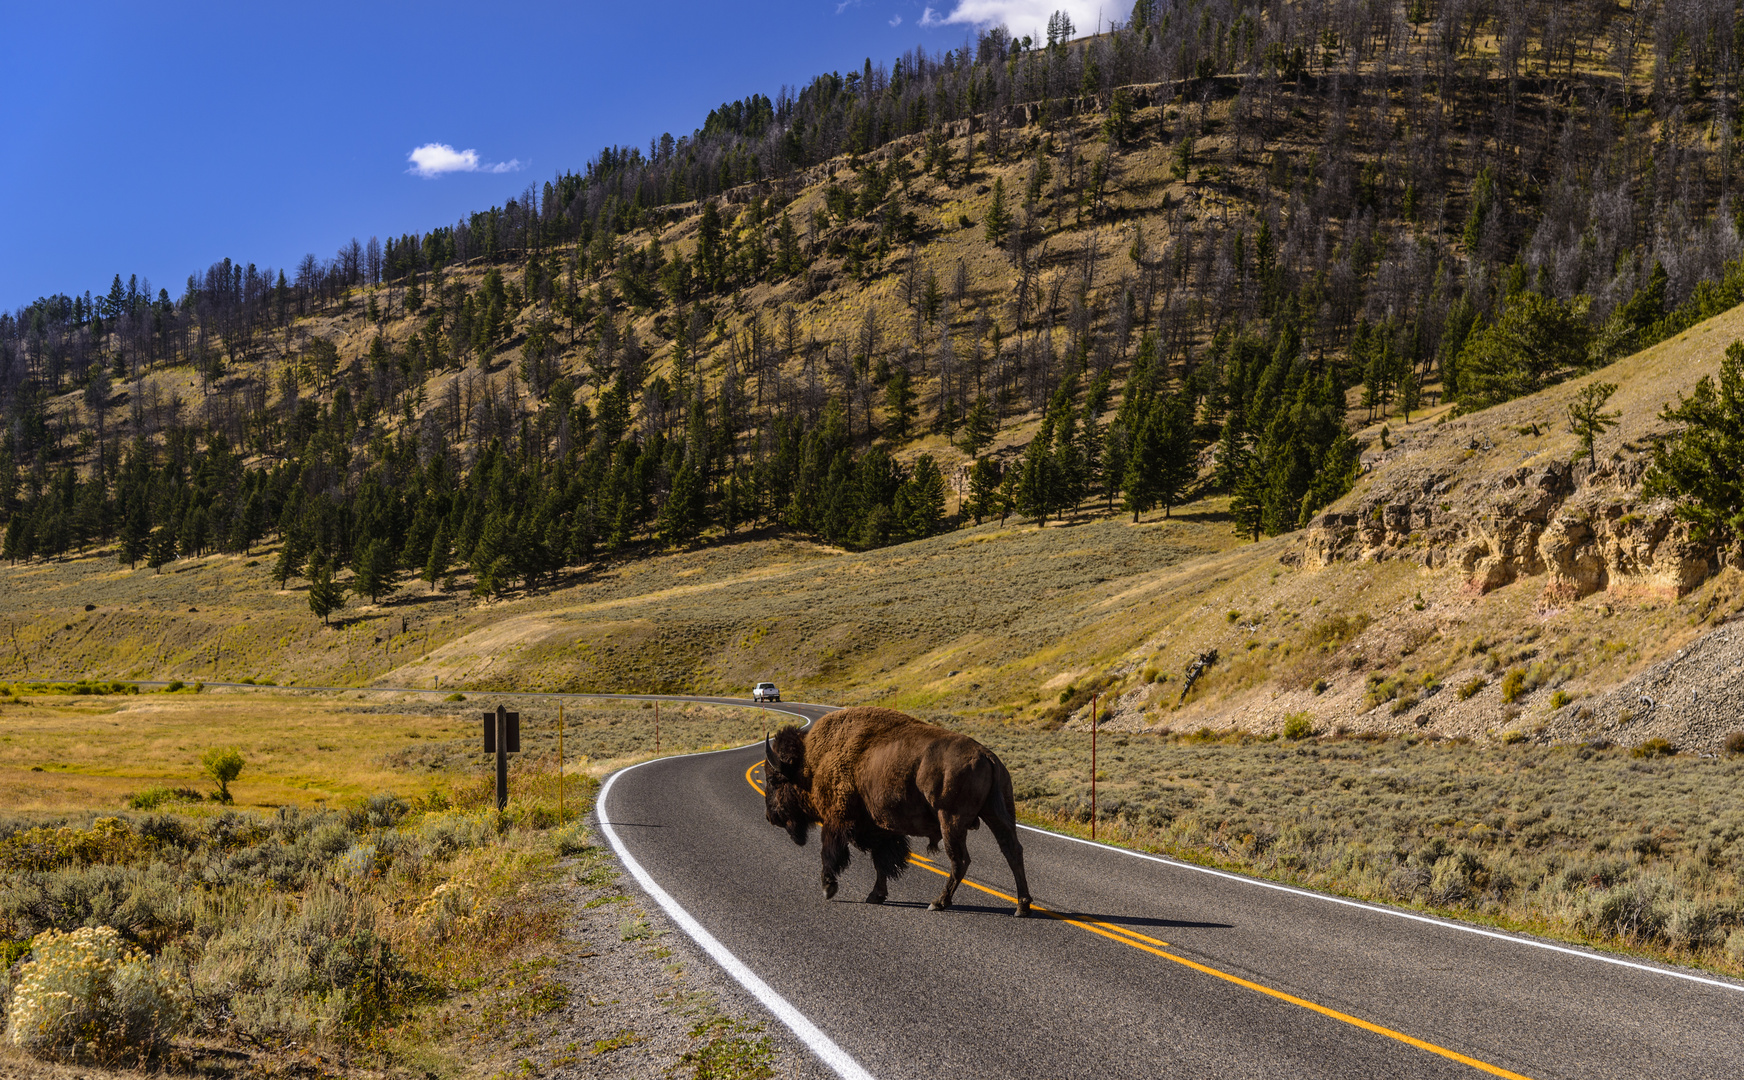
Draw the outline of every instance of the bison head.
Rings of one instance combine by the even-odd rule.
[[[767,821],[786,830],[796,845],[804,845],[816,815],[811,805],[804,775],[804,736],[798,728],[786,727],[776,733],[773,739],[766,739],[765,795]]]

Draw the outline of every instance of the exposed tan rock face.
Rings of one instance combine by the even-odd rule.
[[[1689,593],[1720,567],[1713,547],[1692,539],[1688,524],[1677,519],[1668,504],[1637,505],[1635,475],[1624,477],[1611,470],[1555,465],[1534,469],[1523,468],[1473,484],[1455,485],[1432,476],[1421,480],[1419,497],[1375,499],[1350,510],[1320,514],[1306,530],[1302,565],[1311,571],[1341,560],[1413,557],[1430,570],[1452,564],[1465,576],[1467,589],[1482,594],[1526,578],[1543,576],[1545,602],[1564,603],[1603,591],[1677,598]]]

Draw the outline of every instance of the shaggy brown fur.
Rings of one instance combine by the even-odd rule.
[[[814,821],[821,825],[823,867],[821,879],[826,899],[835,896],[838,874],[850,863],[849,844],[871,854],[878,876],[867,903],[882,903],[887,897],[887,880],[899,876],[907,864],[908,836],[926,836],[931,852],[943,841],[953,869],[931,910],[947,909],[970,863],[965,834],[985,821],[1013,871],[1020,917],[1027,914],[1031,903],[1017,831],[1010,773],[996,755],[976,741],[890,709],[862,706],[839,710],[818,719],[809,732],[785,727],[766,743],[766,817],[802,846]]]

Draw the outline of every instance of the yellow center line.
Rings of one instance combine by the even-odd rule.
[[[1090,922],[1071,918],[1032,902],[1032,909],[1058,920],[1222,980],[1465,1065],[1491,1075],[1512,1080],[1532,1080],[1525,1076],[1409,1035],[1318,1004],[1162,950],[1168,943],[1107,922]],[[951,873],[936,866],[923,856],[909,855],[909,863],[948,878]],[[1015,904],[1016,897],[965,879],[961,884]],[[760,795],[764,791],[751,774],[765,763],[756,762],[746,770],[745,779]]]
[[[1031,909],[1055,919],[1122,943],[1141,948],[1146,947],[1128,938],[1139,938],[1161,945],[1167,944],[1107,923],[1093,924],[1058,913],[1032,901]],[[964,879],[961,884],[1015,904],[1018,898],[995,889]],[[911,855],[908,862],[921,868],[948,878],[950,873],[933,865],[928,861]]]

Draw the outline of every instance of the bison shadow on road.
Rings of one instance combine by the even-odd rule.
[[[1112,924],[1116,926],[1199,929],[1234,929],[1234,924],[1200,922],[1149,917],[1103,914],[1049,909],[1044,919],[1034,920],[1036,925],[1061,924],[1061,920]],[[994,915],[1004,918],[1011,918],[1010,905],[992,906],[957,902],[945,911],[948,914]],[[885,900],[881,907],[927,910],[927,901]],[[840,904],[864,904],[864,901],[844,897],[830,902]],[[1045,914],[1038,909],[1036,914]]]

